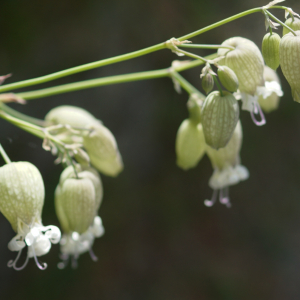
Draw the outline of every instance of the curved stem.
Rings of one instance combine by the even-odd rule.
[[[101,60],[94,62],[71,68],[36,78],[22,81],[14,83],[4,85],[0,87],[0,93],[6,91],[18,89],[24,87],[35,85],[43,83],[74,74],[96,68],[115,63],[127,60],[151,53],[162,49],[166,48],[166,43],[161,43],[156,45],[140,50],[106,59]],[[261,8],[254,8],[235,15],[230,17],[198,30],[177,39],[180,41],[183,41],[191,38],[213,29],[247,15],[258,12],[261,12]]]
[[[6,163],[7,164],[11,163],[11,161],[4,149],[0,143],[0,153],[2,157]]]
[[[161,43],[150,47],[136,51],[127,54],[116,56],[111,58],[105,59],[90,63],[68,69],[43,76],[37,78],[31,79],[9,84],[4,85],[0,87],[0,93],[6,91],[18,89],[24,87],[35,85],[51,81],[56,79],[74,74],[96,68],[115,63],[127,60],[141,56],[156,51],[166,48],[165,43]]]
[[[112,76],[101,78],[72,83],[44,89],[16,94],[17,96],[27,100],[35,99],[54,95],[69,92],[90,88],[118,83],[122,83],[141,80],[158,78],[170,76],[169,68],[166,69],[135,73],[122,75]],[[174,71],[179,72],[202,65],[203,65],[205,61],[198,60],[185,63],[183,63],[173,68]],[[218,54],[213,54],[203,58],[206,60],[210,60],[215,58]]]
[[[179,38],[178,39],[179,41],[183,41],[191,38],[196,36],[213,29],[240,18],[253,13],[259,12],[263,9],[259,8],[254,8],[235,15],[218,22],[191,33],[186,35]]]
[[[47,122],[46,121],[31,117],[19,112],[4,104],[3,103],[0,107],[1,110],[16,118],[23,120],[36,125],[38,126],[45,127],[47,126]]]
[[[272,14],[267,10],[265,10],[265,11],[269,17],[270,17],[280,24],[284,27],[286,28],[291,32],[292,32],[295,37],[297,35],[294,30],[293,30],[283,22]]]
[[[190,94],[196,93],[197,94],[204,99],[205,99],[205,96],[198,90],[192,85],[183,77],[178,73],[174,71],[173,73],[172,71],[172,77],[177,80],[180,84],[181,87],[183,88]]]

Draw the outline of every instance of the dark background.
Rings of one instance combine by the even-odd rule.
[[[250,179],[231,188],[232,209],[218,204],[211,208],[204,207],[203,200],[210,197],[212,192],[207,183],[213,171],[206,156],[195,169],[185,172],[176,166],[174,147],[176,133],[181,121],[188,116],[185,104],[188,97],[185,91],[180,95],[175,92],[170,79],[159,79],[108,86],[30,101],[24,106],[13,104],[14,108],[34,117],[43,118],[50,109],[61,104],[77,105],[88,109],[115,134],[126,168],[116,179],[102,176],[105,192],[104,202],[99,210],[107,233],[101,238],[96,240],[93,249],[99,259],[95,264],[86,253],[79,258],[79,269],[57,270],[59,247],[54,245],[49,254],[39,259],[48,263],[47,271],[39,271],[32,260],[24,271],[17,272],[6,267],[7,261],[16,256],[7,249],[7,244],[14,235],[9,223],[0,215],[0,299],[52,299],[155,300],[178,299],[189,300],[300,299],[300,185],[300,105],[292,100],[289,86],[279,70],[285,94],[277,111],[267,115],[267,125],[259,128],[253,124],[248,112],[242,112],[241,117],[244,130],[244,141],[241,155],[243,164],[250,170]],[[144,48],[183,35],[247,9],[268,4],[262,1],[146,0],[42,0],[0,0],[0,74],[14,73],[7,83],[36,77],[86,63]],[[1,120],[0,124],[0,141],[13,161],[30,161],[40,169],[46,185],[46,196],[42,223],[59,225],[53,207],[53,194],[62,170],[61,165],[53,165],[54,157],[40,148],[42,141]],[[133,60],[89,71],[28,89],[30,90],[65,83],[118,74],[166,68],[177,56],[166,49]],[[265,32],[263,14],[254,14],[194,38],[193,43],[219,43],[232,36],[241,36],[251,39],[259,46]],[[182,73],[191,82],[200,89],[199,68]],[[291,0],[284,3],[300,13],[300,2]],[[283,20],[283,12],[274,12]]]

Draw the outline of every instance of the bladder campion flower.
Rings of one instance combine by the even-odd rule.
[[[208,146],[207,145],[206,151],[211,161],[214,171],[212,176],[209,181],[209,185],[213,190],[212,200],[205,200],[204,203],[205,205],[210,207],[215,203],[217,199],[219,193],[219,199],[220,203],[224,204],[228,207],[232,206],[231,205],[229,197],[229,186],[236,184],[241,181],[245,180],[249,177],[249,173],[246,167],[245,167],[240,164],[240,160],[239,153],[241,148],[242,140],[242,130],[240,120],[237,124],[233,134],[231,138],[226,147],[216,150]]]
[[[221,96],[220,91],[214,91],[209,94],[206,98],[203,104],[201,114],[201,120],[206,144],[215,149],[224,148],[229,141],[232,135],[238,121],[239,115],[239,107],[237,101],[233,95],[227,91],[223,91]]]
[[[93,168],[76,165],[74,170],[73,166],[69,166],[62,172],[59,184],[56,189],[55,194],[55,204],[56,212],[64,233],[61,242],[61,249],[63,262],[59,264],[60,269],[66,266],[70,258],[72,259],[72,266],[76,268],[78,256],[85,252],[89,251],[93,260],[98,260],[92,251],[92,247],[95,237],[100,237],[104,232],[101,219],[97,214],[99,208],[102,200],[103,192],[101,180],[97,171]]]
[[[21,270],[27,265],[29,258],[33,257],[38,267],[43,270],[47,267],[46,263],[39,264],[37,257],[47,254],[51,247],[51,242],[55,244],[59,242],[61,234],[59,230],[56,226],[43,226],[41,219],[42,210],[44,202],[44,184],[40,173],[35,166],[28,162],[13,162],[5,165],[0,168],[0,210],[10,223],[13,229],[18,234],[8,243],[8,248],[12,251],[18,251],[17,259],[9,261],[8,266],[12,267],[16,270]],[[17,267],[17,263],[20,257],[22,251],[26,245],[28,248],[26,262],[21,267]]]
[[[265,118],[257,101],[257,97],[255,94],[258,86],[264,86],[264,80],[263,75],[264,67],[264,63],[262,55],[258,47],[250,40],[240,37],[234,37],[224,41],[221,45],[234,47],[234,50],[230,50],[222,48],[218,49],[218,56],[225,57],[218,62],[222,65],[226,65],[234,71],[238,79],[239,85],[239,90],[243,104],[241,109],[249,111],[255,124],[260,126],[265,124]],[[256,120],[255,115],[260,113],[261,121]]]
[[[299,53],[300,41],[300,30],[296,31],[296,36],[291,33],[286,33],[281,40],[280,45],[280,53],[279,51],[280,59],[280,64],[282,71],[290,86],[292,91],[292,96],[295,102],[300,102],[300,74],[299,70],[300,66],[300,57]]]

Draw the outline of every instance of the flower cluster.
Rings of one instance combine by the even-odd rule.
[[[15,260],[9,261],[8,266],[21,271],[27,264],[32,256],[40,269],[45,269],[48,264],[39,262],[37,257],[47,254],[51,247],[51,243],[55,244],[60,242],[62,262],[57,265],[63,269],[71,259],[72,266],[76,267],[79,255],[88,251],[93,260],[98,260],[92,250],[95,238],[100,237],[104,234],[104,230],[101,218],[97,215],[103,196],[103,189],[99,171],[106,175],[115,177],[123,170],[123,163],[114,136],[103,124],[89,113],[81,108],[69,106],[60,106],[49,112],[46,117],[46,121],[52,125],[51,130],[55,137],[55,142],[68,148],[75,144],[77,152],[73,151],[74,157],[64,161],[65,168],[60,177],[59,183],[55,192],[55,206],[58,219],[63,230],[63,236],[57,226],[43,226],[41,217],[45,194],[43,181],[40,173],[35,166],[27,162],[9,162],[0,168],[0,210],[10,223],[17,234],[8,244],[8,248],[12,251],[17,251],[18,255]],[[54,154],[60,155],[59,149],[55,143],[48,139],[44,144],[45,148],[49,147]],[[23,249],[28,246],[27,257],[22,266],[17,266]]]

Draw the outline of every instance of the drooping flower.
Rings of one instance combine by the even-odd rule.
[[[206,144],[215,149],[217,149],[225,147],[229,141],[232,135],[238,121],[239,115],[239,107],[237,101],[233,95],[227,91],[223,91],[222,94],[218,91],[214,91],[209,94],[206,98],[203,104],[201,112],[201,121],[203,128],[205,139]]]
[[[195,167],[204,155],[206,146],[202,126],[202,124],[194,122],[190,119],[185,119],[182,123],[179,128],[177,134],[175,147],[177,159],[177,165],[181,168],[185,170]]]
[[[216,150],[208,146],[207,145],[206,151],[211,161],[214,171],[212,176],[209,181],[209,185],[213,190],[212,200],[205,200],[204,203],[207,206],[211,206],[217,201],[218,195],[220,202],[228,207],[232,206],[231,205],[229,197],[229,186],[234,185],[243,180],[245,180],[249,177],[249,173],[246,167],[245,167],[240,164],[240,160],[239,153],[241,148],[242,140],[242,130],[241,125],[239,121],[230,140],[227,145],[223,148]]]
[[[97,260],[96,256],[92,253],[92,248],[95,237],[99,237],[104,234],[104,230],[101,219],[97,214],[99,208],[103,197],[103,192],[101,180],[97,171],[93,168],[76,165],[74,170],[73,166],[69,166],[62,172],[59,183],[55,192],[55,204],[56,212],[64,233],[61,242],[61,249],[63,262],[59,264],[60,269],[66,266],[71,257],[73,267],[76,267],[79,255],[85,252],[89,251],[93,260]]]
[[[258,47],[250,40],[240,37],[233,37],[223,42],[222,44],[236,48],[234,50],[230,50],[222,48],[218,49],[218,56],[225,57],[219,61],[221,65],[226,65],[234,71],[238,79],[239,85],[239,90],[242,102],[243,102],[242,109],[249,111],[253,120],[256,125],[260,126],[266,124],[265,119],[257,100],[258,98],[256,94],[255,95],[258,86],[264,86],[264,80],[263,76],[264,68],[264,63],[262,55]],[[260,121],[256,120],[255,115],[259,114],[261,119]]]
[[[44,184],[40,173],[35,166],[28,162],[13,162],[5,165],[0,168],[0,210],[10,223],[13,229],[18,234],[8,243],[8,248],[12,251],[18,251],[17,259],[9,261],[8,266],[12,267],[16,270],[21,270],[27,265],[29,258],[33,257],[38,267],[43,270],[47,267],[46,263],[39,264],[37,257],[47,254],[51,247],[51,243],[58,243],[61,236],[59,229],[55,226],[43,226],[41,219],[42,210],[44,202]],[[22,251],[26,245],[28,248],[26,262],[21,267],[17,267],[17,263],[20,257]]]
[[[123,170],[123,164],[121,155],[118,149],[117,143],[115,138],[109,129],[103,125],[101,121],[97,119],[87,111],[81,108],[73,106],[60,106],[53,109],[46,115],[45,120],[54,125],[62,124],[63,125],[68,125],[76,129],[76,128],[85,129],[78,134],[74,134],[69,131],[67,133],[65,130],[56,132],[57,137],[66,143],[78,143],[83,145],[89,157],[89,160],[96,169],[105,175],[115,177]],[[75,157],[80,164],[82,162],[79,157]]]
[[[288,33],[281,38],[279,55],[280,57],[280,65],[283,73],[289,84],[291,88],[293,100],[300,103],[300,74],[299,70],[300,66],[300,57],[299,53],[300,41],[300,30],[297,30],[295,35],[292,33]]]

